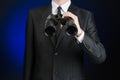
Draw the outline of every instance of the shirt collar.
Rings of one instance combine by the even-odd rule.
[[[62,10],[63,11],[61,11],[63,15],[63,12],[67,12],[69,7],[71,4],[71,0],[68,0],[67,2],[61,5],[59,6],[61,6]],[[56,14],[57,12],[57,8],[59,5],[57,4],[52,0],[52,4],[51,2],[52,6],[52,14]]]

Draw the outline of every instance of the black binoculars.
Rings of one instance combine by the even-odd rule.
[[[56,27],[59,23],[60,24],[65,27],[66,27],[66,30],[65,31],[67,35],[71,36],[75,36],[76,35],[78,31],[76,26],[75,23],[74,23],[72,18],[70,17],[66,17],[58,19],[57,15],[54,15],[52,14],[48,16],[45,23],[45,35],[47,36],[51,36],[55,35],[57,30]]]

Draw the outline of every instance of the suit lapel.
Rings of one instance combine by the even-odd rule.
[[[45,22],[47,18],[52,12],[50,11],[52,11],[52,7],[50,3],[49,5],[47,5],[44,9],[46,10],[43,11],[42,20]],[[51,42],[54,47],[55,47],[56,41],[55,40],[55,36],[51,36],[53,37],[47,37]]]
[[[61,31],[60,29],[60,35],[59,33],[56,45],[56,48],[58,48],[59,44],[60,46],[61,40],[62,42],[65,35],[65,27],[62,27]]]
[[[78,11],[76,10],[78,10],[75,6],[71,4],[68,10],[70,12],[77,16],[78,16]]]

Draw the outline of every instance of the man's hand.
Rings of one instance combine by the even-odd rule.
[[[78,18],[77,16],[70,12],[67,12],[63,13],[63,14],[62,18],[67,17],[71,17],[74,21],[75,25],[76,24],[78,31],[76,35],[76,36],[80,36],[83,31],[82,30],[79,23]]]

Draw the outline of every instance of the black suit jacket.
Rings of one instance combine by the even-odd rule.
[[[65,33],[65,28],[62,29],[60,35],[58,39],[57,44],[55,44],[53,39],[54,36],[50,38],[50,37],[45,36],[44,32],[45,26],[45,21],[49,14],[51,14],[51,5],[45,5],[40,7],[32,9],[29,12],[26,29],[26,39],[25,48],[24,71],[23,80],[84,80],[85,77],[84,77],[82,69],[83,55],[83,51],[86,52],[89,57],[91,61],[93,61],[97,63],[101,63],[101,62],[105,61],[106,57],[105,50],[98,37],[94,21],[92,14],[88,11],[77,7],[73,5],[70,5],[69,10],[69,11],[78,16],[79,22],[82,29],[84,30],[85,34],[84,39],[82,43],[79,43],[75,37],[67,36]]]

